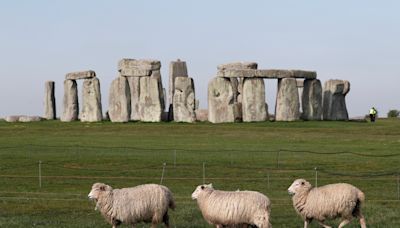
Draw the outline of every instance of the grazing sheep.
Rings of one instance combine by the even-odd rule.
[[[339,226],[341,228],[350,222],[354,217],[359,218],[359,221],[362,228],[366,228],[366,224],[365,219],[361,212],[361,205],[365,199],[364,193],[357,188],[349,184],[343,183],[331,184],[316,188],[312,187],[310,183],[303,179],[296,179],[288,189],[289,194],[292,196],[293,205],[296,211],[304,220],[304,228],[307,228],[308,224],[314,219],[318,221],[320,225],[326,228],[331,227],[324,224],[325,219],[343,218]]]
[[[236,227],[241,226],[254,225],[260,228],[272,228],[271,224],[269,223],[270,209],[270,200],[264,195],[258,192],[252,191],[225,191],[215,190],[210,183],[209,185],[199,185],[192,194],[192,199],[197,201],[199,207],[206,221],[211,224],[216,225],[217,228],[228,227]]]
[[[104,218],[115,228],[122,223],[131,224],[133,228],[136,224],[141,222],[152,223],[152,227],[156,227],[159,223],[163,222],[167,228],[169,224],[168,208],[175,209],[175,204],[172,193],[167,187],[155,184],[147,184],[129,188],[113,189],[112,187],[102,183],[94,183],[88,197],[96,202],[96,209],[99,209]]]

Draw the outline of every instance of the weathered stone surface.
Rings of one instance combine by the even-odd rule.
[[[300,113],[299,109],[300,109],[299,97],[297,87],[296,79],[292,78],[284,78],[278,80],[278,88],[276,101],[275,118],[276,121],[294,121],[300,119]]]
[[[91,78],[96,77],[95,71],[89,70],[87,71],[72,72],[65,75],[67,76],[65,78],[68,80],[74,80],[83,79],[87,79]]]
[[[159,95],[160,96],[161,108],[163,112],[165,109],[165,91],[162,84],[162,79],[160,70],[154,70],[150,76],[151,78],[156,79],[157,79]]]
[[[149,59],[138,59],[140,60],[133,59],[123,58],[125,59],[121,59],[118,63],[118,70],[120,71],[123,69],[136,69],[152,71],[155,70],[159,70],[161,67],[161,62],[157,60]]]
[[[302,110],[303,110],[301,119],[305,120],[321,120],[322,118],[322,88],[320,80],[316,79],[312,79],[310,80],[304,80],[304,85],[302,95]]]
[[[38,122],[42,120],[43,119],[39,116],[20,116],[18,120],[20,122]]]
[[[220,78],[213,78],[208,85],[208,115],[209,121],[213,123],[217,123],[232,122],[239,121],[241,117],[241,104],[234,103],[234,95],[232,85],[230,79]]]
[[[90,79],[85,79],[83,83],[82,94],[82,109],[80,115],[80,120],[83,122],[95,122],[102,121],[103,118],[102,113],[101,94],[100,87],[100,83],[98,78],[94,78]]]
[[[5,121],[8,122],[18,122],[20,117],[21,116],[15,115],[11,115],[13,116],[9,116],[5,117]]]
[[[42,120],[44,119],[38,116],[34,116],[18,115],[13,115],[11,116],[7,116],[4,120],[7,122],[37,122]]]
[[[258,65],[256,62],[233,62],[231,63],[221,64],[217,66],[218,71],[223,71],[229,69],[235,69],[239,70],[248,69],[257,69]]]
[[[345,80],[329,80],[324,83],[323,102],[323,120],[348,120],[348,114],[346,106],[345,97],[348,92],[349,92],[350,88],[350,83]]]
[[[61,121],[66,122],[75,121],[73,120],[78,120],[79,107],[78,98],[77,84],[75,80],[65,80],[64,83],[64,92],[63,105],[64,111],[63,109],[63,114],[61,117]]]
[[[150,76],[152,72],[151,70],[138,69],[134,68],[135,69],[123,69],[119,70],[121,76],[130,77],[139,77]]]
[[[55,82],[53,81],[46,81],[45,84],[45,88],[44,107],[44,118],[49,120],[53,120],[56,119],[56,111],[55,92]]]
[[[199,121],[203,122],[208,121],[208,110],[206,109],[197,109],[195,112],[196,116],[196,120]]]
[[[176,77],[174,82],[175,86],[173,101],[173,105],[174,121],[179,122],[187,122],[191,123],[196,121],[195,110],[195,91],[193,79],[188,77]]]
[[[188,77],[188,74],[186,62],[179,59],[176,61],[174,61],[170,62],[169,69],[169,99],[169,103],[172,104],[173,102],[173,97],[175,88],[174,84],[176,76],[177,77]]]
[[[163,110],[162,103],[162,90],[160,90],[159,81],[156,77],[140,77],[140,85],[139,108],[139,112],[141,121],[148,122],[160,122],[162,116]]]
[[[130,118],[131,120],[138,121],[140,120],[139,107],[140,86],[140,78],[138,77],[128,77],[127,79],[129,84],[130,90],[131,111]]]
[[[242,116],[244,122],[248,122],[265,121],[267,120],[267,113],[265,99],[265,87],[263,79],[255,78],[247,78],[244,80],[243,89],[242,108],[243,118]]]
[[[217,76],[218,77],[235,77],[244,78],[248,77],[253,78],[269,78],[273,79],[290,78],[297,78],[314,79],[318,76],[317,75],[315,71],[290,70],[265,69],[253,70],[255,69],[225,69],[227,70],[222,70],[218,71]]]
[[[109,117],[112,122],[128,122],[130,118],[131,110],[131,103],[130,99],[131,97],[129,85],[127,79],[124,77],[118,77],[112,81],[109,93]]]

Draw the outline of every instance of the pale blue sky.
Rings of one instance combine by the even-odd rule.
[[[117,61],[123,57],[161,59],[164,87],[168,88],[168,63],[178,58],[187,61],[189,74],[194,78],[197,97],[202,108],[207,106],[207,83],[215,75],[218,64],[234,61],[257,61],[260,68],[272,68],[316,70],[322,82],[332,78],[345,79],[351,81],[351,90],[347,97],[347,106],[351,117],[366,114],[371,106],[376,106],[383,116],[390,109],[400,109],[400,1],[344,1],[299,1],[219,1],[215,0],[191,1],[156,1],[44,0],[12,0],[0,2],[0,117],[15,114],[43,115],[44,81],[53,79],[56,83],[57,115],[62,113],[63,80],[67,72],[90,69],[95,70],[101,82],[103,109],[107,110],[109,85],[117,73]],[[276,80],[267,80],[266,84],[269,113],[274,111]]]

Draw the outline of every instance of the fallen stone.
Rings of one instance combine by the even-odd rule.
[[[129,85],[127,79],[124,77],[118,77],[112,81],[109,93],[109,117],[112,122],[128,122],[130,118],[131,110],[131,103],[130,99],[131,97]]]
[[[265,89],[264,80],[260,78],[246,78],[243,85],[242,116],[244,122],[250,122],[267,121],[267,113],[265,99]]]
[[[140,85],[139,108],[139,112],[141,121],[148,122],[160,122],[162,115],[163,111],[162,102],[163,104],[162,97],[162,90],[160,90],[159,81],[157,78],[151,77],[140,77]]]
[[[68,122],[78,120],[79,107],[78,98],[77,84],[75,80],[68,80],[68,79],[64,81],[64,92],[63,105],[64,111],[63,109],[63,114],[61,117],[61,121],[66,122]]]
[[[89,70],[87,71],[72,72],[65,75],[67,76],[65,78],[68,80],[74,80],[83,79],[87,79],[91,78],[96,77],[95,71]]]
[[[322,88],[320,80],[316,79],[307,79],[305,80],[304,81],[304,85],[302,95],[302,110],[303,110],[301,118],[304,120],[321,120],[322,118]]]
[[[213,78],[208,85],[208,117],[209,121],[213,123],[217,123],[232,122],[239,121],[241,117],[241,105],[237,103],[234,103],[234,95],[232,85],[230,79],[220,78]]]
[[[197,109],[195,112],[196,116],[196,120],[202,122],[208,121],[208,110],[206,109]]]
[[[55,92],[55,82],[53,81],[46,81],[45,84],[45,88],[44,107],[44,118],[49,120],[53,120],[56,119],[56,111]]]
[[[174,121],[179,122],[187,122],[192,123],[196,121],[195,110],[195,91],[193,79],[188,77],[176,77],[174,82],[175,86],[173,101],[173,105]]]
[[[350,83],[345,80],[329,80],[324,83],[323,102],[323,120],[349,120],[345,99],[345,97],[350,90]]]
[[[42,120],[43,120],[43,118],[39,116],[20,116],[18,120],[18,122],[38,122]]]
[[[4,120],[7,122],[37,122],[42,120],[45,119],[39,116],[35,116],[17,115],[13,115],[11,116],[7,116]]]
[[[83,83],[82,96],[82,110],[80,114],[80,120],[83,122],[97,122],[102,121],[103,118],[102,113],[101,94],[100,89],[100,83],[98,78],[94,78],[90,79],[85,79]]]
[[[300,113],[299,109],[300,109],[299,97],[296,80],[295,78],[284,78],[278,80],[278,89],[276,101],[275,120],[278,121],[295,121],[300,119]]]

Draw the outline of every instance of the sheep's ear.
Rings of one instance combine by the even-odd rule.
[[[209,188],[213,188],[213,186],[211,182],[208,186]]]

